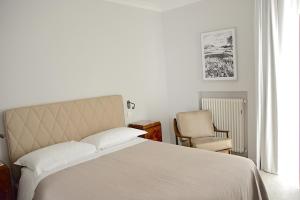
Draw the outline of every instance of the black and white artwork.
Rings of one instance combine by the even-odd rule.
[[[237,78],[236,60],[235,45],[235,29],[226,29],[226,30],[204,33],[201,34],[202,57],[203,75],[203,80],[236,80]]]

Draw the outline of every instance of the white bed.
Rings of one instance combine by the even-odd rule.
[[[120,145],[105,149],[57,167],[37,175],[27,168],[22,167],[19,185],[18,200],[44,200],[77,200],[86,199],[90,200],[105,199],[142,200],[146,199],[157,200],[193,199],[224,200],[268,200],[266,191],[255,165],[251,160],[237,156],[229,155],[146,140],[140,138],[136,138]],[[10,161],[14,163],[21,158],[36,151],[56,145],[73,141],[80,143],[83,139],[104,131],[126,126],[125,123],[122,96],[116,95],[41,105],[12,109],[4,112],[4,122],[7,138]],[[18,170],[13,170],[15,178],[19,176]]]

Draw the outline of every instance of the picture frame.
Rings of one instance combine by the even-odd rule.
[[[236,45],[235,28],[225,29],[216,31],[201,33],[201,47],[203,75],[203,80],[237,80],[237,68],[236,49]]]

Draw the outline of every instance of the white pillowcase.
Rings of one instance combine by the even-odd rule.
[[[45,171],[49,171],[57,167],[64,165],[93,153],[96,152],[96,147],[93,145],[85,143],[73,141],[68,142],[60,143],[54,145],[48,146],[34,151],[25,155],[18,159],[14,164],[24,166],[34,171],[38,175]]]
[[[116,128],[107,130],[87,137],[81,140],[81,142],[84,142],[95,145],[97,149],[103,150],[104,149],[118,145],[129,141],[134,139],[140,135],[146,134],[147,132],[146,131],[137,129],[124,127],[119,127],[121,128]]]

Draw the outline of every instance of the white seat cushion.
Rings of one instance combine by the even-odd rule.
[[[203,137],[199,138],[192,138],[192,143],[193,147],[197,148],[202,149],[213,151],[218,151],[226,149],[231,149],[232,147],[232,141],[231,139],[214,137]]]
[[[177,113],[176,118],[177,118],[177,122],[180,133],[184,136],[188,136],[193,138],[213,136],[214,134],[214,129],[212,119],[212,115],[210,111],[204,110],[200,110],[202,111],[185,112]]]

